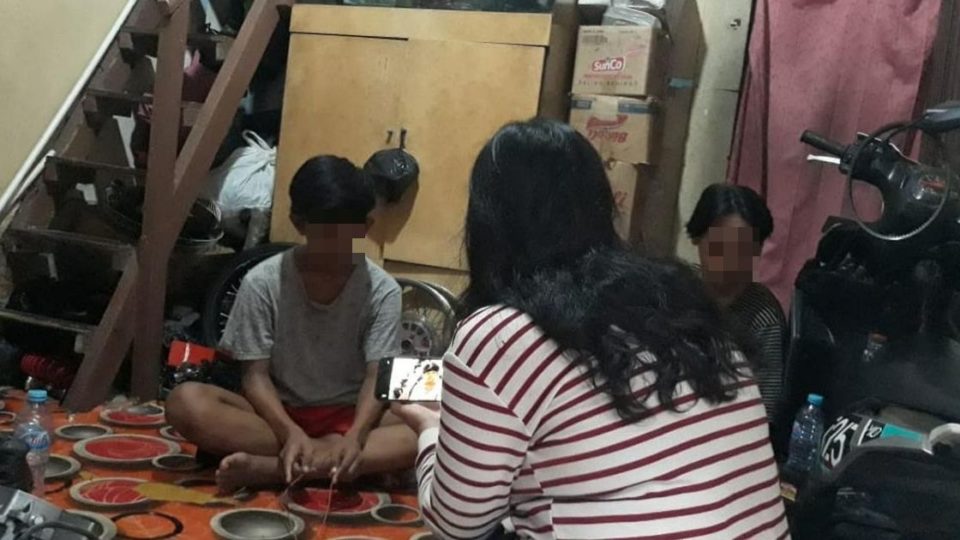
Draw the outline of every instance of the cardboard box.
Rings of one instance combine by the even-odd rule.
[[[642,210],[647,187],[652,176],[652,171],[650,167],[634,165],[617,161],[608,161],[606,165],[608,178],[610,183],[618,213],[615,219],[615,227],[619,235],[632,246],[639,246],[643,243],[642,224]]]
[[[633,164],[655,164],[660,140],[657,131],[659,105],[655,100],[593,95],[575,95],[571,103],[570,124],[591,141],[604,160],[612,159]]]
[[[666,87],[665,60],[666,49],[663,45],[660,29],[644,26],[581,26],[579,32],[578,45],[575,64],[572,93],[579,93],[628,96],[662,96]]]

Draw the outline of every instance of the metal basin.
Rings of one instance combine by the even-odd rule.
[[[112,429],[98,424],[69,424],[61,427],[55,430],[56,435],[62,438],[70,440],[82,440],[112,433]]]
[[[303,532],[305,525],[303,520],[295,515],[267,509],[240,509],[220,513],[211,520],[210,525],[216,535],[220,538],[226,540],[285,540],[299,538]]]
[[[79,462],[71,457],[55,454],[51,454],[45,468],[44,476],[45,480],[55,480],[63,478],[68,478],[73,476],[80,470],[81,466]]]

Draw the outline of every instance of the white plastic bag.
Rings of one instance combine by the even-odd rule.
[[[263,209],[267,210],[271,209],[276,165],[276,149],[268,144],[253,131],[244,131],[242,136],[247,145],[234,151],[223,164],[211,171],[204,196],[217,203],[226,215],[245,209]]]

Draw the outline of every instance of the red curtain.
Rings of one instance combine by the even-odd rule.
[[[858,131],[870,132],[886,123],[913,117],[923,68],[935,37],[941,0],[757,0],[748,53],[748,65],[728,178],[731,183],[749,186],[764,196],[775,218],[775,231],[765,247],[758,270],[759,280],[770,287],[784,306],[788,306],[798,270],[814,254],[822,226],[829,215],[849,215],[845,197],[845,180],[833,166],[806,162],[806,155],[817,152],[799,142],[799,135],[808,128],[841,142],[852,142]],[[857,209],[867,218],[879,208],[875,193],[856,192]]]

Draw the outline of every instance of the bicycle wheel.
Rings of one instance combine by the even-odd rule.
[[[292,243],[269,243],[241,252],[227,264],[208,291],[205,301],[202,322],[205,345],[212,347],[217,346],[224,330],[241,283],[247,272],[255,266],[268,258],[285,251],[296,245]]]
[[[456,325],[456,311],[445,295],[428,283],[399,277],[396,280],[401,287],[402,295],[401,348],[403,354],[415,356],[442,356],[451,342]]]

